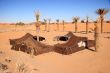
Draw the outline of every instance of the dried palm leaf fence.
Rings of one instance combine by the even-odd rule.
[[[44,44],[35,40],[33,37],[34,36],[28,33],[22,37],[18,39],[10,39],[10,45],[12,45],[12,49],[11,47],[12,50],[21,51],[25,52],[29,54],[37,55],[45,53],[52,52],[53,51],[64,55],[68,55],[82,50],[87,49],[93,51],[95,50],[89,49],[90,47],[94,47],[95,45],[94,40],[88,40],[87,37],[80,37],[76,36],[71,32],[70,32],[67,34],[63,36],[68,36],[69,38],[69,39],[66,43],[60,44],[56,44],[53,46]],[[81,40],[82,41],[86,43],[86,46],[84,47],[79,47],[78,44]]]

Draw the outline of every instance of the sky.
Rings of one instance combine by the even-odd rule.
[[[68,21],[72,21],[72,17],[78,16],[82,20],[83,18],[84,20],[87,15],[88,17],[89,15],[90,19],[95,20],[98,16],[95,12],[97,9],[102,8],[110,9],[110,0],[0,0],[0,22],[28,22],[26,23],[30,22],[34,22],[36,21],[35,14],[35,13],[38,9],[40,12],[40,20],[43,21],[43,19],[51,19],[51,21],[53,21],[57,19]],[[106,15],[106,19],[109,20],[110,20],[110,12]]]

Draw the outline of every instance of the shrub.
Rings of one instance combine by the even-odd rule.
[[[22,22],[18,22],[18,23],[15,24],[17,25],[26,25]]]
[[[22,73],[26,73],[28,71],[27,66],[23,63],[21,64],[17,64],[17,66],[18,72]]]
[[[94,21],[94,23],[97,23],[97,21]]]
[[[84,20],[81,20],[81,23],[84,23]]]
[[[0,70],[4,70],[3,71],[8,69],[8,66],[5,64],[0,63]]]
[[[106,21],[106,23],[110,23],[110,21]]]

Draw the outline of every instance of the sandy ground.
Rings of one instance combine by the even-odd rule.
[[[53,52],[42,54],[37,56],[33,56],[19,51],[15,51],[10,49],[11,47],[9,43],[9,39],[12,39],[21,37],[27,33],[32,33],[30,34],[36,35],[35,26],[33,25],[18,26],[12,25],[0,25],[0,60],[0,64],[6,64],[8,67],[8,69],[4,70],[0,69],[0,73],[4,73],[8,72],[15,73],[20,73],[19,70],[21,65],[24,69],[25,73],[110,73],[110,47],[109,42],[110,44],[110,39],[104,37],[110,37],[110,33],[105,33],[100,34],[100,40],[99,38],[100,44],[97,52],[95,52],[88,50],[85,49],[85,50],[74,53],[70,55],[63,55]],[[46,39],[45,43],[44,41],[43,43],[52,45],[58,43],[62,43],[64,42],[53,41],[53,38],[56,36],[60,35],[64,35],[68,33],[68,31],[73,31],[74,33],[74,24],[66,24],[65,26],[65,30],[63,33],[62,29],[62,25],[60,25],[60,29],[61,30],[57,31],[56,30],[57,25],[54,24],[50,26],[49,32],[44,31],[45,27],[44,25],[41,26],[41,30],[39,34],[40,35],[45,37]],[[83,34],[79,33],[75,33],[75,35],[80,36],[86,36],[90,39],[94,39],[93,34],[94,33]],[[78,32],[83,31],[85,31],[85,23],[78,23]],[[107,32],[109,31],[110,32],[110,23],[106,23],[104,26],[104,31]],[[95,28],[94,27],[93,23],[90,23],[89,26],[89,31],[91,31],[91,28]],[[10,62],[6,61],[8,60],[12,60]],[[22,71],[21,73],[23,73]]]

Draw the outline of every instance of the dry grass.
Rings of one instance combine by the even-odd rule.
[[[28,66],[25,65],[27,64],[21,63],[22,64],[18,63],[17,65],[17,69],[19,73],[27,73],[28,71]]]

